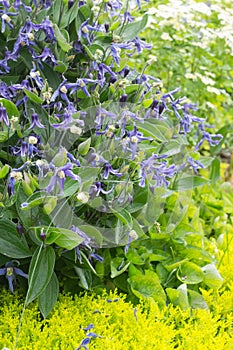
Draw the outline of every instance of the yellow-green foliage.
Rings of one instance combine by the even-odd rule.
[[[221,274],[225,281],[226,285],[232,282],[233,280],[233,258],[232,260],[233,254],[233,232],[232,226],[231,226],[227,224],[225,228],[226,232],[223,236],[221,244],[219,243],[221,249],[219,251],[219,258],[218,256],[219,265],[218,267]]]
[[[101,336],[92,339],[87,349],[110,350],[151,350],[192,349],[201,350],[206,349],[233,350],[233,331],[232,327],[233,319],[233,285],[229,285],[229,290],[224,292],[220,295],[216,292],[203,292],[208,300],[212,311],[202,310],[182,311],[178,308],[170,306],[162,310],[151,300],[134,308],[131,303],[126,303],[123,296],[113,294],[102,296],[85,296],[72,298],[66,295],[62,295],[54,310],[47,320],[41,320],[36,304],[32,304],[25,312],[24,319],[17,349],[29,350],[75,350],[86,336],[87,331],[83,329],[90,324],[95,324],[91,331]],[[13,350],[16,332],[22,307],[22,301],[18,297],[3,290],[1,294],[0,305],[1,316],[0,321],[0,349],[5,348]],[[107,302],[109,298],[113,302]]]

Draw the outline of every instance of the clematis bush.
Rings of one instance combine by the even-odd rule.
[[[215,147],[222,139],[222,135],[214,133],[204,118],[199,116],[196,105],[181,95],[180,86],[165,92],[160,80],[144,73],[150,62],[138,73],[132,57],[152,47],[140,38],[139,34],[147,26],[146,2],[94,1],[56,1],[0,1],[1,22],[0,85],[0,161],[1,212],[0,225],[0,273],[2,283],[8,283],[11,291],[19,284],[26,292],[25,306],[38,297],[40,311],[46,317],[56,302],[60,288],[76,293],[82,290],[99,290],[117,287],[136,302],[140,297],[152,296],[162,307],[168,300],[163,288],[168,287],[170,301],[185,297],[185,306],[206,305],[198,291],[199,286],[220,288],[223,279],[215,266],[216,256],[208,252],[207,239],[200,227],[198,211],[191,199],[191,190],[210,181],[199,176],[199,170],[209,166],[213,158],[201,156],[199,150],[203,143]]]

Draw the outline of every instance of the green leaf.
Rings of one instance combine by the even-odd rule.
[[[119,211],[112,210],[113,213],[125,226],[126,224],[128,228],[132,228],[132,217],[130,213],[125,209],[123,209]]]
[[[153,298],[157,303],[158,301],[159,306],[165,306],[166,302],[166,296],[164,291],[159,281],[157,274],[151,271],[147,272],[146,271],[146,275],[135,275],[129,278],[128,282],[134,295],[135,295],[139,298]]]
[[[67,52],[72,49],[72,47],[67,41],[65,37],[61,32],[59,28],[55,23],[54,26],[54,30],[56,38],[58,42],[58,44],[62,50],[62,51]]]
[[[169,288],[166,289],[166,292],[171,302],[174,306],[178,306],[183,310],[189,308],[189,303],[188,299],[187,286],[186,284],[181,284],[177,289]]]
[[[204,283],[209,287],[212,289],[219,289],[222,285],[224,280],[222,277],[214,264],[209,264],[201,268],[204,274]]]
[[[55,196],[48,196],[46,192],[45,194],[42,192],[36,192],[32,194],[30,198],[21,209],[22,210],[28,210],[32,208],[36,207],[43,203],[44,204],[49,203],[49,201],[53,201],[57,199],[56,198]]]
[[[189,303],[192,308],[201,309],[209,309],[207,304],[204,299],[202,295],[197,292],[193,290],[188,290],[188,295]]]
[[[1,219],[0,222],[0,254],[15,259],[30,257],[32,255],[30,251],[26,241],[22,238],[19,235],[14,224],[9,220],[5,219]]]
[[[92,276],[91,271],[87,269],[79,268],[76,266],[74,266],[74,269],[78,276],[79,276],[80,280],[79,285],[83,288],[87,290],[90,290],[92,286]]]
[[[136,122],[137,128],[138,126],[139,131],[141,131],[145,137],[152,137],[155,141],[159,141],[164,142],[168,141],[171,135],[170,134],[170,130],[168,126],[164,123],[161,125],[160,123],[156,124],[155,123],[155,122],[148,119],[142,123]]]
[[[0,143],[1,143],[5,142],[8,138],[8,134],[9,136],[8,131],[0,131]]]
[[[122,36],[122,40],[125,41],[129,41],[134,39],[146,26],[148,19],[148,14],[144,15],[142,19],[138,21],[127,24],[123,30]],[[121,28],[120,29],[121,31]],[[120,35],[120,32],[119,33]]]
[[[45,197],[45,202],[43,208],[44,213],[48,215],[50,215],[55,208],[57,204],[57,197],[55,196],[50,196],[46,198]]]
[[[61,167],[65,165],[67,161],[67,152],[65,148],[63,146],[59,151],[54,157],[53,160],[53,164],[57,167]]]
[[[59,283],[56,274],[53,272],[52,276],[47,286],[41,294],[39,295],[38,300],[39,308],[44,318],[48,318],[47,317],[53,308],[58,298],[59,290]]]
[[[191,262],[184,262],[179,268],[177,272],[177,278],[182,282],[186,284],[196,284],[202,282],[204,278],[204,275],[202,269],[197,265]]]
[[[205,184],[209,183],[209,180],[198,176],[187,176],[180,179],[174,184],[173,189],[176,190],[181,191],[191,189],[199,186],[203,186]]]
[[[98,229],[93,226],[89,225],[78,225],[79,229],[85,233],[88,237],[92,239],[92,241],[100,247],[102,246],[103,238],[102,234],[101,233]]]
[[[211,166],[210,175],[211,184],[214,185],[215,185],[215,184],[220,178],[220,167],[221,163],[219,159],[217,158],[215,158],[212,162]]]
[[[27,305],[40,295],[45,289],[49,283],[51,279],[52,275],[54,271],[55,259],[55,253],[52,247],[49,246],[44,248],[38,247],[34,253],[30,264],[29,271],[29,287],[28,292],[26,298],[26,303]]]
[[[68,67],[65,63],[61,61],[57,61],[57,65],[55,65],[53,69],[54,69],[54,71],[58,72],[62,74],[62,73],[66,72],[66,71]]]
[[[89,150],[91,143],[91,138],[86,139],[84,142],[83,142],[79,144],[78,149],[79,154],[83,156],[87,154]]]
[[[32,92],[26,89],[23,90],[25,94],[29,97],[30,100],[38,104],[42,104],[43,102],[43,101],[39,96]]]
[[[122,258],[120,257],[116,257],[111,260],[111,278],[115,278],[115,277],[120,275],[125,272],[128,268],[131,262],[122,265]]]
[[[54,240],[54,244],[55,243],[59,246],[66,249],[71,250],[76,247],[83,242],[83,238],[81,237],[75,232],[74,231],[63,228],[51,228],[50,230],[49,228],[49,233],[53,232],[54,229],[55,231],[55,232],[61,234]]]
[[[9,117],[16,116],[14,117],[19,117],[19,112],[17,108],[14,103],[9,100],[4,98],[0,98],[0,104],[1,104],[6,108],[7,114]]]
[[[64,28],[72,23],[72,22],[77,16],[79,9],[79,8],[78,4],[73,3],[75,4],[67,11],[67,10],[62,13],[60,24],[59,28]]]
[[[61,0],[55,0],[53,3],[53,22],[58,24],[59,23],[60,15],[61,17],[61,12],[63,1]]]
[[[0,179],[4,178],[8,173],[10,169],[10,166],[7,164],[5,164],[0,170]]]

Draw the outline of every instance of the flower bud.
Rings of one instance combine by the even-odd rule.
[[[78,192],[76,199],[77,197],[77,200],[84,204],[86,204],[88,202],[89,198],[89,197],[88,193],[84,192],[80,192],[79,194]]]

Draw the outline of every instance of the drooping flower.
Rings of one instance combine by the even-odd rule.
[[[37,113],[33,113],[31,117],[32,118],[31,123],[28,129],[26,130],[30,130],[35,128],[36,127],[40,128],[44,128],[44,127],[43,123],[42,125],[39,119],[39,117]]]
[[[6,108],[0,104],[0,122],[3,122],[8,128],[10,124],[8,117]]]
[[[67,163],[67,164],[61,167],[57,168],[51,165],[51,169],[52,167],[54,169],[54,173],[50,180],[49,184],[46,188],[47,193],[48,192],[52,192],[56,185],[58,185],[61,192],[65,191],[64,190],[64,185],[66,177],[70,177],[72,179],[78,181],[81,185],[81,178],[77,175],[72,172],[73,166],[73,164],[71,163]]]
[[[24,273],[20,268],[14,267],[13,261],[12,263],[11,261],[6,263],[4,268],[0,268],[0,276],[6,275],[5,276],[8,281],[9,288],[12,293],[14,292],[14,284],[17,275],[21,276],[25,278],[28,278],[28,274]]]

